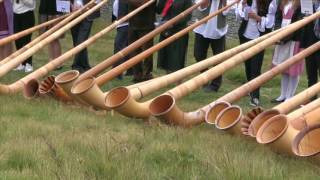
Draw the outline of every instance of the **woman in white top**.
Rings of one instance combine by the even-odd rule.
[[[240,26],[238,34],[239,36],[240,44],[242,44],[259,37],[262,35],[271,31],[274,25],[275,19],[275,14],[277,10],[277,0],[242,0],[236,11],[237,16],[241,18],[242,22]],[[264,51],[263,51],[251,58],[245,61],[245,69],[247,81],[249,81],[255,78],[261,74],[261,70],[263,62],[264,55]],[[258,106],[259,104],[260,93],[259,88],[254,91],[250,93],[251,98],[250,105],[254,106]]]
[[[14,33],[17,33],[26,29],[33,27],[35,24],[34,10],[36,6],[36,4],[35,0],[13,0],[14,23]],[[32,62],[32,57],[29,57],[29,58],[16,68],[16,70],[24,70],[25,72],[29,72],[33,71]],[[15,41],[16,47],[16,49],[20,49],[31,41],[32,34],[29,34]]]

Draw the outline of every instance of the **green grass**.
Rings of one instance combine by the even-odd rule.
[[[170,127],[159,122],[155,119],[151,119],[151,123],[146,123],[138,119],[127,118],[117,114],[98,115],[83,108],[65,105],[49,98],[39,99],[28,101],[19,94],[11,96],[1,95],[0,100],[0,179],[309,179],[318,179],[320,167],[313,161],[276,154],[266,147],[258,145],[254,140],[230,135],[219,131],[205,124],[189,129]],[[218,93],[205,93],[200,89],[179,101],[179,105],[186,111],[192,111],[215,100],[245,82],[243,64],[227,72],[224,76],[223,86]],[[114,31],[103,38],[89,48],[91,65],[96,64],[112,54]],[[268,108],[273,106],[268,102],[279,94],[279,77],[265,84],[261,90],[263,107]],[[37,68],[44,65],[47,60],[46,48],[34,56],[34,63]],[[4,83],[13,82],[26,74],[22,73],[12,72],[0,80]],[[108,89],[125,84],[130,84],[130,78],[125,78],[123,82],[115,80],[107,84],[103,89]],[[191,36],[188,55],[188,64],[194,63],[193,52],[193,36]],[[69,32],[62,41],[64,51],[72,47]],[[268,49],[264,64],[264,71],[269,68],[272,50]],[[236,103],[246,110],[251,109],[248,105],[248,98],[244,97],[241,101]],[[306,78],[304,75],[300,80],[299,91],[306,89]],[[95,24],[94,33],[106,25],[101,19]],[[237,46],[237,40],[228,40],[228,47]],[[64,67],[63,71],[68,70],[72,60],[70,60]],[[155,76],[163,75],[163,71],[155,70]],[[57,75],[62,71],[52,73]],[[175,86],[171,85],[168,89]]]

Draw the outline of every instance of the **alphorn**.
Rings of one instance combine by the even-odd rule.
[[[197,73],[209,67],[216,65],[233,56],[249,48],[266,39],[279,32],[280,31],[274,31],[256,39],[243,44],[233,48],[225,51],[219,54],[202,61],[194,64],[172,73],[158,78],[154,81],[150,82],[129,90],[128,88],[122,87],[115,88],[108,93],[105,99],[105,105],[109,108],[115,110],[119,113],[128,117],[143,118],[147,118],[151,115],[148,108],[151,100],[141,103],[136,101],[154,92],[171,84],[181,80],[195,73]],[[139,111],[135,111],[134,109],[139,109]]]
[[[318,12],[304,19],[294,23],[287,26],[286,30],[278,33],[266,40],[242,52],[222,63],[214,67],[192,79],[170,90],[154,99],[150,104],[149,109],[152,115],[161,119],[165,122],[170,124],[188,127],[202,123],[205,121],[205,114],[215,102],[205,106],[193,112],[186,113],[181,110],[175,103],[176,100],[188,94],[224,73],[229,69],[243,62],[249,58],[260,52],[264,49],[272,45],[281,39],[285,37],[309,23],[314,20],[320,16],[320,12]]]
[[[56,81],[65,91],[67,93],[71,96],[72,96],[71,92],[71,88],[75,82],[76,81],[80,81],[87,78],[92,77],[94,77],[109,67],[116,62],[123,58],[127,56],[133,51],[152,39],[154,37],[184,18],[189,14],[193,12],[192,11],[200,6],[200,4],[198,3],[189,8],[160,26],[136,41],[117,53],[103,61],[86,72],[79,76],[79,74],[73,71],[68,71],[61,74],[56,77]]]
[[[248,127],[247,131],[249,136],[255,137],[258,131],[263,124],[269,119],[277,115],[283,114],[287,114],[288,113],[300,105],[308,101],[314,96],[318,94],[320,91],[320,82],[301,92],[295,96],[276,106],[271,109],[265,111],[255,117],[253,117],[251,122],[248,122],[248,125],[245,127]]]
[[[64,53],[64,54],[53,60],[48,63],[35,71],[23,78],[10,85],[0,85],[0,94],[7,94],[11,93],[11,94],[19,92],[24,86],[25,84],[25,90],[27,97],[32,97],[37,93],[37,89],[35,88],[35,79],[42,77],[46,75],[51,71],[65,62],[74,55],[95,42],[101,37],[105,34],[109,32],[113,29],[118,25],[126,21],[135,14],[142,9],[146,7],[150,3],[145,3],[144,5],[131,12],[131,13],[117,21],[116,21],[112,24],[93,36],[88,39],[74,48]],[[31,81],[31,79],[34,83],[28,83],[28,81]],[[80,72],[74,71],[71,72],[78,73]]]
[[[109,81],[116,77],[121,73],[140,62],[146,57],[151,55],[162,48],[173,42],[198,26],[206,22],[217,15],[221,13],[232,6],[232,5],[236,4],[239,0],[238,0],[222,8],[217,11],[210,14],[204,18],[200,20],[171,36],[143,52],[114,68],[102,75],[97,78],[90,77],[80,81],[74,84],[71,90],[72,94],[77,96],[89,104],[93,105],[97,108],[106,109],[110,109],[105,106],[105,102],[104,98],[106,93],[103,93],[99,87]]]
[[[41,49],[45,46],[61,36],[64,33],[68,30],[76,25],[81,21],[87,17],[89,15],[93,13],[99,9],[106,3],[108,2],[108,0],[104,0],[102,1],[91,8],[84,13],[81,14],[81,15],[62,27],[58,30],[41,41],[34,45],[30,48],[28,48],[28,45],[20,49],[28,49],[23,52],[23,53],[16,57],[12,59],[8,62],[0,67],[0,77],[1,77],[20,64],[29,57],[31,56]],[[47,32],[51,30],[52,28],[47,31]]]
[[[63,20],[33,40],[22,48],[16,51],[12,54],[1,61],[0,62],[0,71],[2,68],[2,66],[8,62],[12,62],[14,58],[18,57],[18,56],[31,48],[36,45],[59,29],[66,25],[70,21],[78,16],[82,13],[93,4],[93,0],[92,0],[82,8],[74,12],[68,17]],[[9,71],[13,68],[5,67],[9,69],[6,71]],[[20,62],[15,65],[16,66],[21,63]],[[4,75],[2,74],[0,76],[1,77]]]
[[[38,30],[54,24],[60,21],[69,16],[69,14],[65,15],[64,15],[51,20],[35,26],[25,30],[18,33],[13,34],[5,38],[1,39],[0,40],[0,47],[18,39],[19,39]]]
[[[320,135],[320,123],[317,123],[309,125],[298,133],[295,137],[292,144],[292,150],[294,154],[300,157],[309,158],[313,158],[317,160],[320,160],[320,145],[319,141]],[[305,115],[304,118],[307,120],[312,120],[318,122],[320,121],[320,115],[319,117],[320,109],[317,109]]]
[[[273,117],[269,119],[261,126],[256,135],[256,139],[259,144],[264,144],[269,146],[273,150],[280,153],[284,153],[292,155],[295,153],[292,150],[292,144],[294,139],[300,131],[304,128],[308,126],[308,123],[318,124],[319,122],[315,122],[315,118],[319,119],[319,115],[316,113],[320,113],[320,99],[317,99],[306,105],[286,115],[281,114]],[[308,113],[312,113],[312,116]]]
[[[222,108],[221,107],[220,103],[229,103],[233,103],[239,100],[246,95],[266,83],[277,75],[283,72],[293,65],[302,61],[304,58],[309,56],[315,52],[319,51],[320,47],[320,42],[318,42],[300,52],[279,65],[266,72],[252,80],[230,92],[221,97],[216,100],[216,102],[219,102],[220,104],[214,105],[207,111],[206,117],[206,121],[210,124],[215,124],[217,128],[223,130],[232,132],[241,133],[241,129],[244,134],[247,133],[243,126],[247,126],[250,122],[247,117],[243,117],[242,111],[239,106],[233,106]],[[305,95],[311,95],[317,92],[312,90],[308,89],[303,94],[295,97],[288,101],[287,105],[280,105],[286,109],[280,112],[289,112],[288,110],[298,106],[304,99],[310,97]],[[260,108],[256,108],[249,112],[247,116],[251,118],[261,113]],[[320,87],[317,87],[319,93]],[[295,103],[289,103],[293,101]]]

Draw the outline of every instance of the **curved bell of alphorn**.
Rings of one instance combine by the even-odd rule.
[[[149,101],[142,103],[137,102],[130,94],[130,89],[123,87],[119,87],[113,89],[109,91],[105,98],[105,106],[118,112],[123,115],[128,116],[126,117],[140,118],[145,119],[149,117],[150,117],[150,113],[148,109],[148,107],[150,103]]]
[[[171,125],[183,127],[188,128],[193,126],[198,125],[204,122],[205,112],[200,110],[200,111],[190,113],[186,113],[181,110],[176,104],[174,98],[170,95],[165,94],[157,97],[150,103],[149,110],[151,114],[152,115],[157,117],[165,123]]]
[[[241,131],[241,127],[242,109],[238,106],[234,106],[234,105],[227,108],[226,108],[220,112],[215,121],[215,125],[217,129],[225,131],[232,134],[242,134]]]
[[[320,124],[313,124],[315,125],[308,126],[299,132],[294,139],[292,145],[292,150],[294,154],[300,157],[309,158],[313,158],[317,160],[320,160],[320,145],[319,141],[320,137]]]
[[[48,96],[53,97],[60,101],[65,102],[71,102],[72,100],[72,98],[66,94],[64,90],[58,85],[55,82],[55,78],[54,76],[50,76],[48,77],[40,83],[39,91],[41,96]]]
[[[225,109],[231,106],[231,104],[225,101],[218,101],[220,102],[215,102],[206,113],[205,120],[208,124],[214,125],[218,115],[219,115],[219,113],[223,111]]]
[[[91,77],[84,80],[75,82],[76,83],[72,85],[71,92],[72,94],[78,101],[83,102],[97,110],[101,109],[102,110],[108,110],[110,109],[105,106],[105,101],[104,101],[106,94],[103,92],[101,90],[97,85],[95,82],[95,78]]]
[[[23,89],[23,96],[27,99],[32,99],[38,97],[39,97],[40,94],[39,89],[39,84],[38,80],[34,79],[33,79],[29,81],[25,84],[25,85]]]
[[[269,119],[275,116],[280,115],[280,112],[278,110],[274,109],[272,109],[264,111],[259,114],[255,116],[251,116],[251,120],[249,125],[248,125],[246,129],[243,129],[243,131],[248,133],[251,137],[256,137],[256,135],[259,129],[263,124],[265,122]]]
[[[85,102],[75,96],[71,93],[70,93],[73,83],[76,81],[80,74],[79,71],[75,70],[71,70],[60,74],[55,78],[55,83],[63,89],[65,93],[75,101],[81,104],[81,105],[88,106],[88,103]]]

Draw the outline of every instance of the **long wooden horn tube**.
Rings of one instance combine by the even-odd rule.
[[[40,29],[41,29],[54,24],[60,21],[69,16],[69,14],[65,15],[64,15],[51,20],[35,26],[25,30],[18,33],[13,34],[5,38],[1,39],[0,40],[0,47],[18,39],[19,39],[29,34],[39,30]]]
[[[194,120],[194,113],[197,112],[201,115],[200,111],[201,112],[205,112],[210,109],[210,104],[198,110],[193,113],[174,112],[172,111],[180,108],[175,108],[176,105],[170,104],[176,101],[168,99],[178,99],[190,93],[198,88],[202,86],[211,80],[219,76],[229,69],[243,62],[247,59],[251,57],[283,38],[306,25],[320,16],[320,12],[318,12],[304,19],[294,23],[287,26],[286,30],[278,33],[266,40],[240,53],[226,61],[214,67],[192,79],[172,89],[163,95],[159,96],[153,100],[149,108],[151,112],[151,114],[162,119],[167,122],[175,121],[177,125],[184,125],[188,124],[193,125],[198,124],[204,122],[204,116],[197,116]],[[169,113],[176,113],[180,114],[179,118],[175,115],[170,116]],[[170,117],[177,117],[174,119],[164,119]],[[187,117],[191,114],[191,118]]]
[[[136,41],[132,43],[128,46],[122,50],[110,57],[100,63],[84,73],[81,76],[77,77],[71,77],[67,74],[68,73],[66,73],[58,75],[56,78],[57,83],[59,84],[60,83],[65,85],[62,87],[67,93],[71,94],[71,88],[74,83],[90,77],[94,77],[98,74],[106,69],[116,62],[123,58],[127,56],[133,51],[152,39],[153,38],[168,28],[172,26],[180,20],[186,17],[188,14],[192,13],[192,11],[200,6],[200,4],[196,4],[181,13],[160,26]],[[69,76],[69,78],[65,78],[62,76],[67,75]],[[66,85],[67,83],[71,85]],[[69,80],[70,77],[72,80]]]
[[[314,158],[319,161],[320,157],[320,145],[319,141],[320,135],[320,124],[319,123],[310,125],[309,125],[298,133],[294,139],[292,145],[292,150],[294,154],[301,157],[305,157]],[[319,113],[320,113],[320,109],[318,109],[313,111],[306,115],[306,118],[312,117],[313,118],[319,122],[320,118]]]
[[[280,114],[269,119],[260,127],[257,133],[256,138],[258,143],[267,145],[277,152],[293,154],[292,147],[293,140],[296,136],[302,129],[306,127],[307,123],[306,118],[307,114],[313,111],[313,116],[318,113],[315,117],[308,117],[311,118],[317,118],[320,111],[320,99],[317,99],[306,105],[298,109],[287,115]]]
[[[125,22],[143,9],[148,6],[153,2],[153,0],[146,3],[133,11],[122,18],[114,22],[113,23],[97,33],[82,43],[73,48],[66,52],[62,55],[51,61],[52,62],[56,62],[55,65],[60,65],[73,56],[97,41],[98,40],[104,35],[106,34],[115,28],[119,25]],[[71,89],[72,84],[70,85],[67,83],[70,81],[72,82],[76,80],[76,79],[79,75],[79,72],[74,72],[76,71],[72,70],[63,73],[59,75],[57,79],[59,83],[58,84],[63,87],[65,88],[69,88]],[[70,96],[72,96],[69,90],[65,92]],[[29,86],[25,86],[26,89]]]
[[[110,91],[107,95],[105,104],[108,108],[113,109],[122,114],[128,117],[145,118],[150,117],[150,112],[148,108],[151,101],[149,101],[142,103],[137,102],[136,100],[140,99],[160,89],[185,78],[195,73],[197,73],[209,67],[216,65],[248,48],[249,48],[279,32],[280,31],[275,31],[261,37],[225,51],[219,54],[202,61],[194,64],[172,73],[161,77],[156,80],[137,87],[129,90],[127,88],[123,87],[116,88]],[[228,104],[220,102],[219,107],[223,106],[224,107]],[[139,109],[139,111],[133,110],[135,109]]]
[[[317,42],[308,48],[300,52],[279,65],[264,73],[256,78],[241,86],[223,96],[217,100],[217,102],[221,101],[231,103],[237,101],[248,94],[264,84],[273,78],[277,75],[283,72],[293,65],[303,60],[310,55],[320,50],[320,42]],[[214,121],[219,122],[223,125],[223,127],[218,123],[216,123],[216,127],[227,131],[232,130],[233,126],[240,125],[236,127],[241,127],[241,121],[244,115],[242,113],[240,107],[231,107],[226,109],[221,112],[217,112],[214,105],[207,113],[212,115],[206,117],[215,117],[211,111],[213,110],[220,115],[216,120],[212,119],[205,120],[210,122]],[[304,96],[298,96],[289,101],[292,102],[283,107],[296,107],[300,102],[306,98],[307,98],[305,93]],[[222,122],[225,120],[230,122],[228,127],[224,125],[228,123]],[[236,112],[232,119],[230,115],[231,112]],[[256,108],[250,113],[256,115]],[[266,115],[270,118],[270,113]],[[240,133],[241,128],[238,128],[239,132]],[[311,95],[315,93],[316,92],[312,92]],[[228,118],[224,117],[228,115]]]
[[[27,50],[18,56],[12,59],[11,61],[4,64],[0,67],[0,77],[1,77],[20,64],[26,59],[34,54],[45,46],[61,36],[61,35],[84,19],[88,16],[96,11],[101,8],[104,4],[108,2],[108,0],[104,0],[99,3],[85,12],[81,14],[81,15],[65,25],[61,28],[50,35],[40,42],[30,48],[27,48]]]
[[[82,98],[87,100],[84,100],[90,104],[101,105],[101,108],[105,109],[104,100],[104,93],[100,90],[98,90],[101,85],[111,80],[123,72],[136,64],[140,62],[145,58],[151,55],[162,48],[173,42],[198,26],[208,21],[209,19],[214,17],[233,5],[240,0],[238,0],[226,6],[215,12],[210,14],[206,17],[195,23],[189,26],[175,34],[162,41],[145,51],[128,60],[120,65],[101,75],[97,79],[91,78],[85,78],[85,79],[77,82],[72,88],[71,91],[74,94]],[[91,98],[85,94],[95,94],[98,99]],[[81,84],[83,80],[85,84],[87,83],[91,85],[86,88]],[[97,90],[96,92],[89,92],[89,91]],[[92,83],[88,83],[88,81],[92,81]],[[76,87],[81,85],[81,88]]]
[[[66,18],[48,30],[33,40],[22,48],[16,51],[12,54],[4,59],[0,62],[0,69],[2,69],[1,66],[5,64],[10,61],[11,61],[22,53],[31,48],[35,45],[37,44],[64,26],[72,20],[78,16],[82,13],[93,4],[93,0],[92,0],[82,8],[72,13]],[[1,78],[3,75],[0,76]]]

